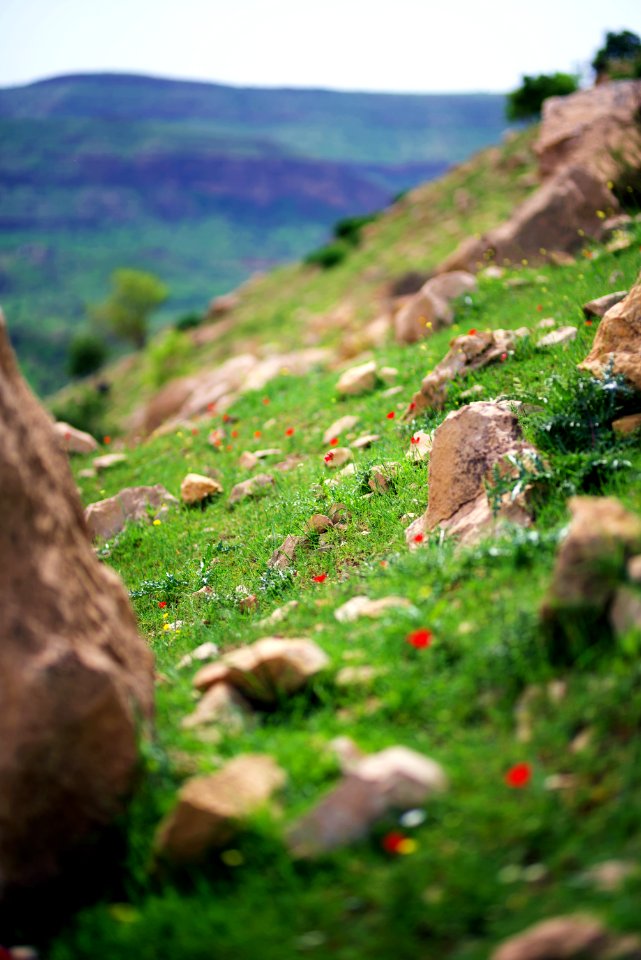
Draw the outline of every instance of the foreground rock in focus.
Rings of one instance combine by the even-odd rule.
[[[22,380],[9,345],[4,320],[0,313],[0,498],[5,506],[0,536],[0,592],[3,598],[0,639],[0,896],[32,887],[54,876],[83,839],[112,821],[132,787],[138,764],[137,739],[139,728],[151,719],[153,708],[153,656],[139,636],[125,590],[114,573],[99,563],[91,548],[81,506],[69,468],[52,423]]]

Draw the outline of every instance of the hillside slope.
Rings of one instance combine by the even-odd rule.
[[[435,175],[496,138],[504,126],[502,97],[495,95],[419,96],[338,93],[322,91],[244,89],[124,75],[93,75],[55,78],[23,87],[0,90],[0,294],[12,321],[14,343],[30,377],[45,393],[64,383],[64,358],[71,331],[83,321],[86,303],[104,298],[111,270],[125,265],[158,273],[172,290],[159,322],[194,309],[202,309],[211,295],[234,287],[255,271],[298,258],[323,240],[331,224],[341,217],[380,209],[397,193]]]

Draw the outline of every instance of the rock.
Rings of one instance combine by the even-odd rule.
[[[418,524],[415,520],[406,533],[407,538],[414,537],[438,527],[466,544],[473,543],[493,528],[495,522],[485,488],[485,482],[491,477],[493,468],[497,466],[508,469],[506,458],[511,455],[527,460],[536,456],[536,451],[524,441],[518,420],[506,404],[477,401],[450,413],[434,433],[432,452],[430,457],[428,510]],[[503,500],[497,518],[528,526],[531,520],[520,497],[514,502]]]
[[[398,371],[395,367],[384,366],[378,370],[378,377],[383,383],[390,384],[394,383],[398,376]]]
[[[274,793],[284,785],[287,776],[270,756],[246,754],[231,760],[218,773],[192,778],[179,791],[177,805],[160,825],[155,842],[156,853],[161,857],[179,863],[188,863],[200,860],[211,850],[226,845],[239,830],[242,820],[264,806]]]
[[[270,457],[282,455],[283,451],[278,448],[267,448],[254,451],[254,455],[259,461]]]
[[[153,710],[153,656],[138,633],[125,588],[113,571],[100,563],[90,545],[82,509],[68,463],[50,419],[21,378],[9,342],[3,317],[0,313],[0,501],[5,505],[0,533],[0,594],[3,599],[0,635],[0,897],[21,892],[33,902],[39,884],[53,878],[82,849],[90,849],[78,871],[101,869],[98,848],[84,843],[123,812],[124,803],[139,774],[138,737],[148,733]]]
[[[479,286],[475,276],[469,272],[459,270],[439,274],[429,279],[422,289],[428,291],[438,298],[447,302],[464,294],[476,291]]]
[[[251,708],[249,703],[233,686],[223,682],[212,686],[200,700],[195,711],[183,719],[181,726],[185,729],[191,729],[203,725],[215,723],[238,730],[242,730],[245,717],[251,713]]]
[[[253,477],[237,484],[232,489],[228,501],[228,505],[232,506],[247,498],[252,498],[258,495],[274,484],[274,479],[271,475],[265,474],[258,474]]]
[[[566,344],[575,340],[578,332],[575,326],[567,325],[554,330],[540,339],[537,344],[538,347],[547,348]]]
[[[537,328],[542,329],[555,329],[556,325],[555,319],[550,317],[551,318],[544,318],[537,324]]]
[[[92,462],[96,471],[100,472],[122,463],[126,462],[127,458],[126,454],[122,453],[110,453],[94,458]]]
[[[291,600],[282,606],[276,609],[268,616],[259,621],[257,626],[263,629],[275,626],[283,622],[289,615],[292,611],[298,607],[299,602],[295,600]]]
[[[491,960],[639,960],[641,956],[641,942],[635,936],[619,936],[610,932],[599,921],[588,916],[577,914],[548,919],[534,925],[506,941],[492,953]]]
[[[306,523],[305,528],[310,532],[321,534],[327,532],[333,526],[333,522],[328,516],[321,514],[314,514]]]
[[[77,429],[65,422],[61,421],[54,424],[54,430],[64,451],[71,453],[86,454],[94,452],[98,449],[98,444],[94,437],[88,433]]]
[[[218,656],[219,652],[218,646],[210,640],[197,647],[179,661],[177,665],[178,669],[181,669],[190,666],[196,661],[210,660]]]
[[[190,473],[186,475],[181,484],[181,498],[184,503],[190,505],[201,503],[213,496],[222,493],[223,489],[220,483],[210,477],[193,473]]]
[[[334,611],[334,616],[340,623],[353,622],[363,617],[374,619],[381,617],[390,609],[411,608],[410,600],[399,596],[390,596],[373,600],[363,596],[355,596]]]
[[[350,368],[343,373],[337,383],[336,388],[338,393],[345,396],[355,396],[372,390],[376,386],[377,380],[377,367],[375,361],[372,361]]]
[[[622,374],[634,388],[641,391],[641,274],[625,298],[607,311],[598,328],[591,351],[586,359],[579,365],[580,369],[588,370],[596,376],[602,376],[605,370],[611,365],[614,373]]]
[[[249,451],[245,451],[240,455],[238,463],[241,468],[249,470],[253,469],[259,464],[259,458],[253,453]]]
[[[614,432],[622,436],[630,435],[638,431],[641,427],[641,414],[632,414],[612,421],[611,425]]]
[[[609,615],[611,625],[614,632],[617,636],[622,636],[632,630],[641,631],[641,595],[635,590],[628,586],[620,586],[616,591]]]
[[[369,447],[380,439],[380,435],[376,434],[367,434],[361,436],[352,442],[352,447],[356,449],[365,449]]]
[[[339,470],[337,474],[337,478],[344,478],[354,476],[356,472],[356,468],[353,463],[349,463],[340,470]],[[325,481],[328,483],[334,483],[337,481]]]
[[[195,675],[194,684],[199,690],[205,690],[217,683],[224,682],[229,683],[250,699],[265,704],[275,703],[281,695],[294,693],[301,689],[330,663],[327,655],[314,642],[300,638],[289,638],[267,637],[223,655],[217,663],[204,667]]]
[[[107,539],[121,531],[129,520],[150,520],[164,514],[169,506],[179,502],[161,484],[150,486],[125,488],[114,496],[88,505],[84,513],[86,524],[93,539],[100,537]]]
[[[624,577],[626,560],[641,549],[641,519],[628,511],[617,499],[610,497],[584,497],[572,497],[568,503],[572,518],[567,533],[558,551],[551,583],[541,611],[544,621],[562,625],[566,618],[570,620],[581,611],[589,612],[592,619],[601,615],[612,598],[617,585]]]
[[[424,431],[418,430],[412,436],[410,440],[410,446],[406,454],[406,458],[416,462],[428,460],[432,449],[433,439],[432,434],[428,433]]]
[[[630,558],[627,565],[627,574],[630,580],[634,583],[641,584],[641,556],[635,556]]]
[[[282,570],[286,569],[294,564],[298,550],[303,547],[310,544],[306,536],[300,536],[288,535],[283,542],[272,554],[267,564],[268,567]]]
[[[346,415],[333,422],[331,426],[324,432],[323,441],[325,445],[329,444],[332,439],[337,438],[351,430],[358,424],[359,420],[358,416]]]
[[[356,752],[352,750],[347,773],[339,784],[310,811],[294,824],[288,834],[288,845],[296,856],[312,856],[362,839],[377,820],[394,808],[407,809],[422,804],[432,795],[447,789],[447,780],[441,767],[434,761],[402,746],[396,746],[359,759]]]
[[[236,292],[231,292],[212,299],[208,307],[207,316],[211,318],[219,318],[237,309],[240,303],[240,298]]]
[[[336,686],[340,687],[367,686],[374,680],[387,672],[385,669],[366,665],[358,666],[347,666],[338,671],[335,680]]]
[[[582,309],[584,314],[588,319],[593,317],[602,318],[608,312],[610,308],[618,304],[627,296],[628,292],[624,290],[604,295],[584,304]]]
[[[512,331],[500,330],[490,331],[477,331],[454,338],[450,344],[450,350],[443,359],[423,381],[420,389],[414,396],[404,416],[405,419],[413,419],[426,409],[439,410],[444,406],[450,383],[454,379],[464,377],[492,363],[505,360],[521,338],[530,334],[526,327]]]
[[[353,456],[350,448],[338,447],[333,448],[324,455],[324,460],[325,466],[329,469],[337,469],[352,460]]]
[[[638,865],[634,862],[618,860],[608,860],[590,867],[583,875],[583,879],[591,886],[603,892],[616,892],[622,888],[629,877],[638,872]]]
[[[397,312],[395,319],[396,340],[401,343],[414,343],[442,327],[451,325],[454,318],[453,311],[449,304],[451,300],[464,293],[474,291],[478,285],[476,279],[471,273],[459,270],[430,278],[408,303]]]

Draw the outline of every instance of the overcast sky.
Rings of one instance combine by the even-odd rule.
[[[128,72],[255,86],[309,86],[359,90],[419,92],[484,90],[505,91],[516,86],[522,74],[560,70],[573,72],[586,65],[600,45],[607,30],[629,29],[641,35],[641,0],[485,0],[216,0],[0,0],[0,86],[8,86],[65,73],[109,71]]]

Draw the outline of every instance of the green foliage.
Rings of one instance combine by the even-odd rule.
[[[333,234],[336,239],[343,240],[354,246],[358,246],[360,242],[363,227],[373,222],[377,219],[378,214],[370,214],[361,216],[345,218],[339,221],[334,225]]]
[[[179,331],[185,331],[193,329],[199,326],[203,323],[203,317],[202,313],[192,311],[184,314],[178,318],[174,325],[175,329]]]
[[[168,298],[168,290],[160,279],[152,274],[130,269],[118,269],[111,275],[112,292],[105,302],[92,308],[91,313],[95,320],[105,329],[118,338],[130,342],[137,348],[143,347],[147,339],[149,318],[156,308]]]
[[[157,389],[169,380],[180,376],[187,371],[192,350],[192,346],[188,337],[182,332],[172,327],[159,335],[150,345],[145,353],[146,365],[144,376],[145,383],[153,389]]]
[[[108,434],[113,435],[117,432],[109,418],[108,407],[108,397],[105,392],[95,387],[84,386],[70,397],[58,401],[52,405],[52,412],[55,418],[66,422],[79,429],[87,432],[98,438]]]
[[[617,32],[607,32],[604,45],[598,50],[591,64],[598,76],[606,75],[612,79],[628,78],[641,76],[641,40],[638,35],[628,30]]]
[[[327,245],[307,255],[304,260],[305,264],[311,266],[318,266],[325,270],[330,269],[340,264],[345,260],[349,253],[349,246],[343,242],[336,242]]]
[[[155,580],[151,579],[147,579],[142,581],[137,589],[131,590],[129,595],[133,599],[151,597],[160,602],[175,604],[179,599],[184,590],[187,585],[187,581],[181,579],[172,573],[166,572],[163,577]]]
[[[75,335],[70,344],[67,369],[69,374],[72,378],[85,377],[95,372],[103,366],[107,357],[108,349],[104,339],[86,330]]]
[[[578,88],[578,80],[576,76],[558,72],[550,75],[524,76],[520,87],[510,93],[507,98],[506,111],[506,116],[509,121],[534,120],[540,116],[543,102],[548,98],[554,96],[563,96],[575,92]]]

